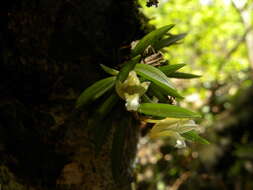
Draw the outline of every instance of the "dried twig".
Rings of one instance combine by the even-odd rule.
[[[189,178],[191,173],[190,172],[186,172],[182,174],[175,182],[170,189],[171,190],[178,190],[181,185]]]

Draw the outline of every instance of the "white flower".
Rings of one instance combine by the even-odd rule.
[[[175,147],[178,148],[185,148],[186,146],[186,144],[184,140],[180,140],[178,139],[177,138]]]
[[[185,140],[183,136],[180,135],[182,134],[193,130],[197,131],[199,130],[199,126],[192,120],[186,119],[167,118],[165,118],[167,119],[159,120],[147,120],[147,122],[156,123],[151,130],[149,134],[149,137],[153,139],[159,138],[170,137],[170,139],[173,143],[175,147],[180,148],[182,148],[186,147]]]
[[[150,83],[151,82],[146,82],[140,83],[139,79],[135,71],[131,71],[128,76],[126,80],[123,83],[119,82],[116,85],[116,91],[119,96],[123,99],[126,100],[126,104],[125,104],[128,111],[137,111],[139,104],[140,97],[146,92]]]

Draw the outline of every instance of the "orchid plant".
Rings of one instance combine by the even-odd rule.
[[[119,71],[104,65],[100,65],[104,71],[113,76],[100,80],[89,87],[81,94],[76,103],[76,107],[79,108],[105,95],[109,90],[111,94],[98,110],[97,113],[101,118],[105,117],[119,100],[119,96],[125,103],[126,111],[137,113],[142,117],[139,117],[142,122],[151,123],[155,123],[149,134],[150,138],[161,138],[168,137],[174,139],[175,146],[179,148],[185,147],[185,143],[184,140],[197,141],[201,143],[208,144],[208,141],[198,135],[199,127],[192,119],[200,117],[200,115],[184,108],[171,104],[171,98],[178,100],[183,99],[171,82],[169,78],[181,78],[186,79],[200,77],[200,76],[192,74],[179,72],[178,70],[186,65],[184,64],[168,64],[160,51],[164,48],[177,43],[184,38],[186,34],[173,35],[168,32],[175,26],[173,25],[167,25],[151,32],[138,41],[133,43],[131,51],[130,59],[124,63],[122,68]],[[159,120],[155,120],[152,118],[159,118]]]
[[[76,107],[80,108],[102,97],[107,97],[103,103],[98,108],[95,114],[96,122],[103,122],[118,102],[122,102],[125,106],[125,110],[139,117],[134,117],[142,122],[149,123],[154,123],[153,127],[150,131],[149,136],[151,139],[164,138],[169,139],[175,147],[182,148],[186,146],[185,140],[194,141],[204,144],[208,144],[208,141],[198,135],[199,127],[192,119],[199,118],[199,114],[192,111],[173,104],[173,101],[177,101],[184,98],[176,89],[169,78],[175,78],[188,79],[200,77],[201,76],[177,71],[186,64],[170,64],[165,60],[161,51],[164,48],[177,43],[184,38],[186,34],[173,35],[169,32],[175,25],[167,25],[149,33],[140,40],[132,43],[130,57],[119,70],[114,69],[104,65],[100,65],[103,70],[112,76],[106,78],[98,81],[83,91],[76,102]],[[97,130],[101,137],[102,129],[100,128]],[[115,134],[115,138],[120,135]],[[115,143],[117,147],[119,143]],[[112,146],[112,151],[115,149]],[[123,140],[119,138],[118,140]]]

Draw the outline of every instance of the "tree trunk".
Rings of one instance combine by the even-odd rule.
[[[75,110],[74,105],[76,99],[83,90],[103,75],[99,68],[99,64],[114,66],[122,62],[128,54],[122,47],[129,45],[132,41],[139,38],[143,34],[140,28],[139,16],[137,10],[137,6],[133,0],[124,0],[120,1],[112,0],[73,0],[69,1],[57,0],[33,1],[23,0],[25,1],[12,1],[8,8],[4,9],[1,13],[3,29],[0,36],[1,44],[1,61],[0,69],[1,75],[0,92],[0,190],[47,190],[51,189],[86,190],[104,190],[129,189],[132,178],[130,168],[135,155],[135,151],[138,138],[138,128],[136,124],[130,126],[126,128],[122,162],[118,165],[121,170],[116,181],[112,174],[112,167],[111,148],[115,129],[124,117],[119,106],[113,112],[112,129],[98,154],[94,148],[94,141],[88,123],[91,113],[95,109],[91,106],[85,110]]]

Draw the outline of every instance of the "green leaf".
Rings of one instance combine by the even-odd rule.
[[[127,114],[126,116],[122,118],[122,119],[116,127],[113,138],[111,154],[111,159],[112,171],[113,177],[116,182],[118,182],[121,180],[122,176],[123,158],[124,148],[126,133],[128,127],[134,127],[130,125],[132,124],[132,118]]]
[[[185,33],[184,33],[177,35],[173,35],[167,38],[163,39],[162,39],[155,44],[154,47],[157,50],[159,50],[165,47],[167,47],[174,44],[178,41],[182,39],[188,34]]]
[[[159,99],[159,102],[165,102],[163,103],[167,102],[168,98],[169,97],[165,97],[167,96],[163,94],[162,91],[163,89],[160,88],[153,83],[151,83],[151,85],[149,87],[148,92],[153,96],[154,96]]]
[[[132,50],[131,55],[133,57],[137,55],[142,54],[146,48],[150,45],[153,47],[158,41],[162,39],[162,38],[170,29],[174,27],[174,25],[167,25],[163,27],[162,27],[151,32],[144,36],[137,44]]]
[[[159,103],[143,103],[142,105],[141,103],[138,109],[138,112],[148,115],[159,117],[164,117],[164,118],[168,117],[177,118],[195,118],[200,117],[200,115],[187,109],[172,105]]]
[[[128,76],[129,72],[135,68],[135,66],[139,61],[141,57],[140,55],[139,55],[135,57],[130,60],[124,64],[123,68],[122,68],[117,76],[117,80],[121,82],[124,82]]]
[[[188,73],[179,72],[175,72],[173,73],[172,73],[168,75],[167,76],[171,78],[175,78],[186,79],[197,78],[202,76]]]
[[[109,67],[102,64],[100,64],[101,68],[107,73],[112,75],[116,75],[120,72],[119,71]]]
[[[113,92],[105,101],[98,109],[97,112],[99,116],[103,118],[104,117],[109,113],[118,101],[119,100],[119,96],[115,93],[117,92]]]
[[[113,88],[113,87],[115,83],[116,77],[109,77],[107,78],[106,78],[96,82],[92,85],[83,91],[79,97],[76,103],[76,108],[78,108],[90,102],[95,100],[100,97],[108,91]]]
[[[100,105],[100,106],[97,110],[93,115],[90,125],[92,128],[92,130],[96,147],[96,152],[99,153],[103,144],[105,143],[106,139],[108,136],[112,126],[112,122],[113,116],[107,115],[112,112],[113,108],[117,103],[119,100],[119,98],[115,91]]]
[[[196,142],[203,144],[210,144],[209,141],[208,141],[202,137],[198,135],[196,131],[192,130],[192,131],[187,132],[180,135],[183,136],[185,139]]]
[[[148,97],[149,96],[145,94],[140,98],[142,98],[142,102],[151,103],[153,103],[153,101]]]
[[[144,64],[136,64],[135,70],[137,74],[146,79],[149,80],[162,88],[168,93],[168,95],[182,99],[183,98],[176,90],[172,85],[172,84],[164,73],[158,69],[150,65]]]
[[[158,69],[162,71],[165,75],[169,75],[169,74],[173,73],[186,65],[187,64],[173,64],[171,65],[167,65],[158,67]]]

